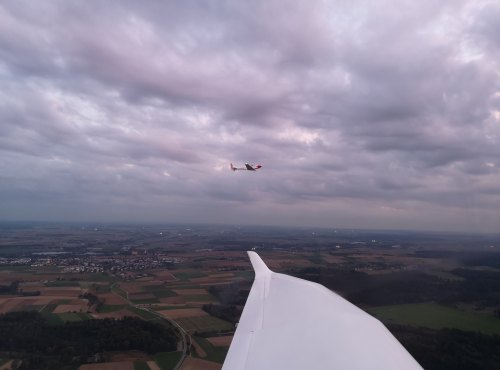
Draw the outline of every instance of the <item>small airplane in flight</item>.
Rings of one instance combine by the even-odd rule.
[[[230,165],[230,169],[233,171],[242,170],[251,171],[255,171],[261,168],[263,166],[259,164],[255,165],[251,165],[247,163],[246,162],[245,167],[234,167],[232,163]]]

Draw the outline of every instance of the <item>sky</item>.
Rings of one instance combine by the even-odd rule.
[[[209,0],[203,1],[38,1],[8,0],[0,2],[0,220],[253,224],[345,228],[366,228],[500,232],[500,5],[499,1],[430,0],[372,1],[346,0],[318,1],[268,0],[234,1]],[[262,164],[258,172],[229,171],[230,162],[240,167],[245,163]]]

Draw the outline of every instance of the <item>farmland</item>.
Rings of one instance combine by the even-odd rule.
[[[455,236],[445,236],[421,238],[412,234],[393,234],[375,235],[364,232],[310,232],[306,230],[262,229],[247,229],[207,227],[152,226],[148,228],[120,227],[76,229],[69,227],[19,229],[5,232],[0,240],[0,314],[37,311],[51,327],[92,324],[93,320],[121,320],[127,317],[134,317],[158,326],[173,329],[177,336],[177,350],[169,352],[159,349],[156,353],[134,352],[132,347],[98,355],[98,363],[84,363],[91,358],[82,360],[80,370],[124,368],[144,370],[171,369],[180,361],[184,370],[197,368],[220,369],[254,276],[246,253],[247,249],[259,246],[259,253],[271,269],[321,283],[340,294],[382,320],[402,341],[408,340],[410,349],[417,336],[422,344],[430,336],[426,330],[432,330],[433,336],[450,339],[447,329],[458,329],[466,333],[477,332],[485,343],[492,334],[499,334],[498,301],[500,283],[499,254],[492,246],[497,240],[469,239],[465,242]],[[0,348],[0,357],[6,363],[12,359],[5,357]],[[433,369],[432,358],[426,367]]]
[[[465,311],[432,303],[420,303],[416,304],[409,304],[374,307],[367,311],[383,321],[389,323],[393,323],[418,327],[425,327],[433,329],[452,328],[468,331],[478,331],[485,334],[495,334],[500,335],[500,320],[489,315]]]

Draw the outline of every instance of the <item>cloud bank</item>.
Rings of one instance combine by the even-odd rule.
[[[79,1],[5,1],[0,4],[0,220],[45,220],[163,222],[205,222],[480,231],[500,231],[500,5],[493,1],[336,1],[235,1],[185,1],[180,2],[144,1],[83,2]],[[229,172],[229,162],[241,165],[246,162],[263,164],[259,173]]]

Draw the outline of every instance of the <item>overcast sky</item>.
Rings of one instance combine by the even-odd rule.
[[[500,3],[496,1],[427,0],[375,1],[268,1],[29,1],[0,1],[0,220],[184,222],[291,225],[366,228],[483,231],[500,231]],[[264,165],[258,172],[229,172],[229,162],[239,166],[247,162]]]

